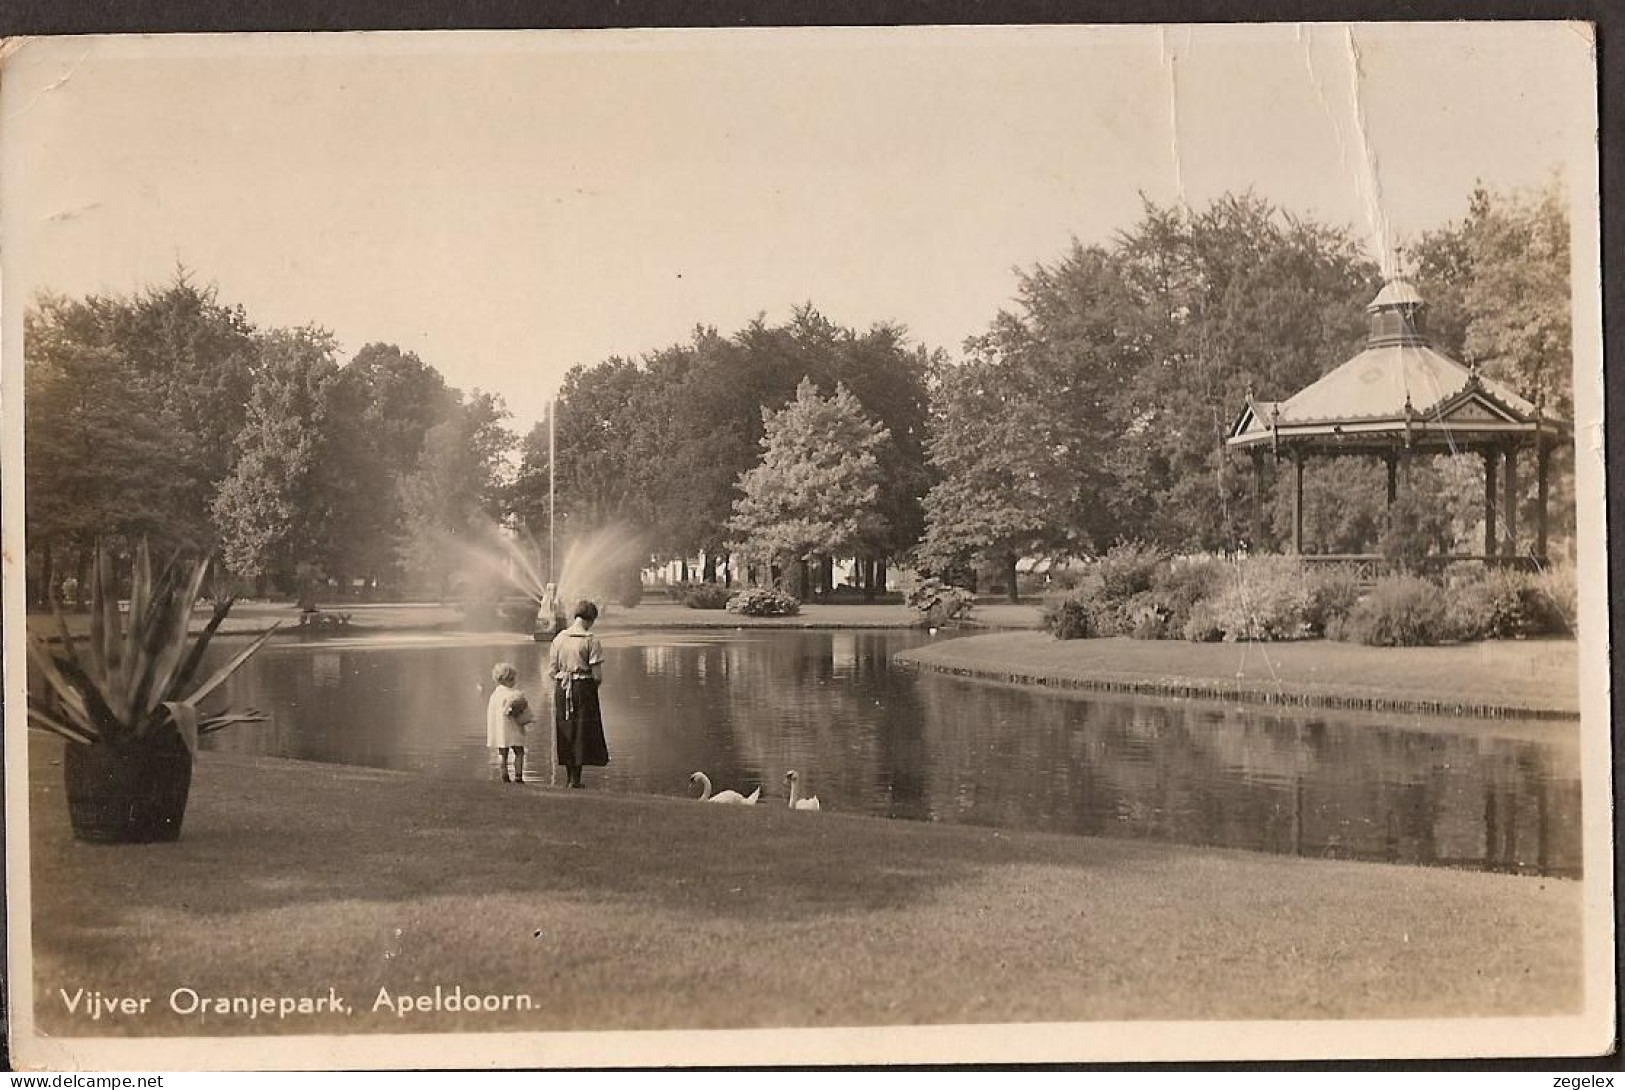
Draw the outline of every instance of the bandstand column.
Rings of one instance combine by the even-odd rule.
[[[1263,450],[1255,448],[1251,453],[1252,472],[1251,477],[1252,523],[1252,547],[1255,552],[1260,548],[1263,540],[1263,514],[1261,504],[1261,483],[1263,456]]]
[[[1386,504],[1391,507],[1395,503],[1397,496],[1397,479],[1398,457],[1396,453],[1389,453],[1383,456],[1386,468]]]
[[[1505,469],[1503,481],[1503,490],[1502,518],[1504,529],[1504,555],[1510,558],[1517,556],[1517,447],[1509,446],[1505,452]]]
[[[1486,559],[1493,558],[1496,554],[1497,539],[1495,513],[1496,471],[1498,452],[1491,447],[1481,452],[1484,465],[1485,480],[1484,501],[1485,524],[1483,553]]]
[[[1303,497],[1304,473],[1304,456],[1300,448],[1293,447],[1289,453],[1293,465],[1294,483],[1292,516],[1293,520],[1293,553],[1301,556],[1304,552],[1303,543],[1304,509]]]
[[[1537,449],[1536,471],[1537,475],[1536,544],[1536,556],[1544,562],[1547,555],[1547,509],[1549,489],[1548,477],[1550,449],[1543,441]]]

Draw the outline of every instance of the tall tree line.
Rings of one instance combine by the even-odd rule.
[[[499,517],[502,456],[513,440],[500,425],[507,413],[493,394],[461,395],[419,357],[389,344],[368,344],[342,364],[332,334],[317,326],[263,330],[181,269],[170,283],[126,297],[42,298],[25,315],[25,464],[30,601],[38,605],[51,595],[82,598],[90,549],[100,540],[120,548],[144,537],[160,547],[216,553],[224,563],[221,577],[288,594],[318,585],[396,589],[414,586],[444,589],[453,561],[444,555],[444,539],[467,530],[476,513]]]
[[[967,344],[965,362],[947,371],[933,400],[928,459],[939,480],[925,498],[926,533],[917,557],[925,568],[974,577],[976,569],[1000,571],[1013,594],[1017,556],[1074,556],[1102,551],[1118,539],[1140,539],[1177,551],[1279,549],[1291,526],[1288,491],[1266,477],[1262,497],[1271,512],[1262,541],[1253,541],[1250,468],[1227,452],[1223,439],[1249,393],[1265,401],[1286,398],[1359,352],[1367,333],[1365,306],[1381,287],[1379,271],[1350,233],[1287,214],[1254,194],[1224,196],[1202,211],[1146,204],[1139,222],[1106,245],[1074,245],[1062,259],[1020,274],[1016,303]],[[1429,304],[1432,340],[1443,353],[1473,363],[1560,419],[1572,414],[1568,223],[1556,184],[1531,193],[1473,192],[1466,217],[1419,238],[1409,271]],[[1375,550],[1387,524],[1383,468],[1372,459],[1316,462],[1306,484],[1309,538],[1330,552]],[[1442,551],[1477,538],[1477,459],[1440,459],[1413,474],[1410,509]],[[1558,459],[1554,509],[1558,537],[1572,530],[1572,464]]]
[[[968,581],[991,571],[1013,592],[1017,558],[1089,556],[1127,538],[1182,551],[1279,548],[1289,523],[1285,491],[1265,478],[1263,540],[1254,540],[1250,473],[1223,441],[1245,398],[1283,399],[1357,353],[1366,334],[1365,306],[1381,286],[1380,272],[1349,231],[1291,215],[1252,193],[1222,197],[1203,209],[1145,204],[1138,222],[1101,244],[1074,242],[1057,260],[1018,271],[1015,299],[964,345],[959,360],[917,344],[895,323],[849,329],[805,304],[779,325],[760,317],[729,335],[702,324],[685,341],[644,355],[576,366],[566,377],[553,407],[557,465],[550,464],[548,420],[515,443],[498,394],[451,389],[432,365],[390,344],[368,344],[346,362],[323,328],[261,329],[187,274],[130,297],[42,298],[25,315],[26,473],[30,598],[78,585],[93,541],[137,539],[221,554],[232,576],[287,593],[314,582],[447,592],[458,566],[458,541],[494,521],[565,544],[612,525],[636,530],[649,558],[704,562],[691,578],[732,578],[731,554],[754,561],[757,576],[828,587],[833,559],[851,558],[866,589],[884,586],[886,565],[902,561]],[[1465,216],[1415,240],[1408,269],[1429,304],[1433,342],[1565,419],[1573,413],[1568,221],[1557,183],[1531,192],[1474,191]],[[1307,480],[1308,536],[1333,552],[1371,551],[1387,523],[1382,468],[1350,459],[1314,464]],[[1417,517],[1442,548],[1475,539],[1479,486],[1466,459],[1439,459],[1414,473]],[[1572,533],[1572,459],[1558,458],[1553,537]],[[550,525],[549,480],[557,484],[557,525]]]
[[[749,542],[734,519],[747,475],[763,461],[762,441],[772,415],[797,399],[798,388],[836,398],[887,434],[871,453],[875,460],[874,494],[862,493],[857,531],[841,544],[841,556],[859,559],[860,576],[870,589],[884,581],[884,564],[908,553],[923,532],[922,498],[931,483],[925,455],[931,376],[946,360],[909,341],[902,327],[882,323],[862,332],[834,324],[809,304],[797,308],[787,322],[774,326],[759,318],[729,337],[710,327],[697,327],[689,341],[651,353],[639,361],[617,358],[572,369],[562,385],[555,407],[557,537],[568,540],[615,523],[642,530],[650,556],[683,562],[703,556],[703,567],[690,577],[715,581],[721,560]],[[549,425],[543,420],[523,439],[521,464],[510,497],[510,512],[536,536],[548,529]],[[810,479],[800,487],[807,504],[830,482]],[[762,545],[766,524],[757,523],[756,544]],[[830,552],[820,552],[827,583]]]

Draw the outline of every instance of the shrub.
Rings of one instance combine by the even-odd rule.
[[[1133,596],[1118,609],[1121,630],[1133,638],[1154,640],[1164,638],[1168,630],[1170,614],[1154,591],[1145,591]]]
[[[905,603],[920,613],[920,623],[924,625],[942,625],[965,619],[973,608],[973,596],[969,591],[936,578],[927,578],[914,585],[905,596]]]
[[[1148,631],[1143,622],[1150,606],[1142,596],[1151,592],[1159,572],[1168,565],[1168,555],[1155,547],[1132,542],[1120,542],[1088,567],[1078,578],[1076,588],[1070,596],[1083,604],[1088,613],[1087,626],[1091,635],[1132,635],[1137,628]]]
[[[1333,619],[1348,614],[1361,593],[1354,571],[1346,566],[1315,568],[1292,556],[1252,556],[1229,560],[1216,556],[1170,557],[1153,548],[1135,544],[1119,544],[1091,566],[1074,591],[1047,604],[1042,615],[1043,628],[1062,639],[1125,634],[1138,639],[1182,638],[1196,642],[1295,639],[1324,632]]]
[[[1491,638],[1489,634],[1493,626],[1491,603],[1479,580],[1453,577],[1447,585],[1447,619],[1453,640],[1468,642]]]
[[[1071,566],[1052,568],[1047,589],[1051,592],[1063,592],[1075,589],[1081,582],[1083,573],[1080,569]]]
[[[1109,598],[1102,592],[1102,581],[1097,574],[1092,574],[1083,582],[1075,593],[1086,605],[1088,612],[1088,625],[1093,636],[1131,635],[1137,621],[1133,594],[1126,598]]]
[[[1308,635],[1308,619],[1310,608],[1309,579],[1304,563],[1296,558],[1279,556],[1253,556],[1239,559],[1231,565],[1231,577],[1218,594],[1209,600],[1204,622],[1223,632],[1223,639],[1230,641],[1262,641],[1296,639]]]
[[[1311,634],[1323,635],[1330,626],[1351,612],[1360,599],[1362,590],[1358,574],[1351,566],[1338,564],[1311,568],[1308,572],[1308,595],[1305,622]]]
[[[1088,602],[1074,592],[1063,597],[1052,599],[1043,606],[1040,617],[1040,623],[1043,630],[1058,639],[1066,640],[1087,638],[1093,634]]]
[[[1333,638],[1378,646],[1422,646],[1443,642],[1455,636],[1445,593],[1439,586],[1427,580],[1412,576],[1394,576],[1379,580],[1371,592],[1344,617],[1333,621],[1328,632]]]
[[[1202,600],[1193,606],[1181,630],[1184,639],[1194,642],[1218,642],[1224,638],[1225,632],[1210,601]]]
[[[1217,595],[1231,576],[1231,565],[1221,558],[1213,556],[1174,558],[1153,573],[1152,592],[1164,618],[1162,627],[1166,636],[1177,636],[1182,634],[1197,603]]]
[[[1168,555],[1156,547],[1136,542],[1121,542],[1112,547],[1095,565],[1095,572],[1100,582],[1100,596],[1114,604],[1122,604],[1137,594],[1151,590],[1158,571],[1168,560]]]
[[[1553,617],[1563,627],[1553,630],[1569,633],[1578,632],[1578,591],[1574,565],[1559,561],[1547,567],[1536,578],[1550,605]]]
[[[721,610],[725,608],[731,596],[731,590],[719,583],[700,583],[682,585],[673,588],[674,596],[688,608],[702,610]]]
[[[639,605],[643,597],[644,589],[640,573],[636,571],[629,571],[616,580],[615,599],[623,608],[631,609]]]
[[[800,602],[792,595],[775,587],[750,587],[733,595],[726,603],[727,611],[749,616],[789,616],[799,614]]]
[[[1448,607],[1455,638],[1463,640],[1502,639],[1555,634],[1569,630],[1568,619],[1549,587],[1547,579],[1541,575],[1506,569],[1487,569],[1476,567],[1451,580],[1448,591]]]

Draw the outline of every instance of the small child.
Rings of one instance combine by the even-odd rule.
[[[502,782],[523,783],[527,727],[536,720],[526,694],[514,686],[518,674],[513,665],[502,661],[492,669],[492,678],[496,687],[487,703],[487,745],[498,750]],[[510,750],[513,755],[513,773],[510,780],[509,767]]]

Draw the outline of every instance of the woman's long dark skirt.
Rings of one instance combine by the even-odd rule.
[[[571,698],[567,701],[563,684],[556,685],[554,704],[555,729],[559,764],[566,767],[605,766],[609,761],[598,694],[598,682],[589,678],[573,680]]]

